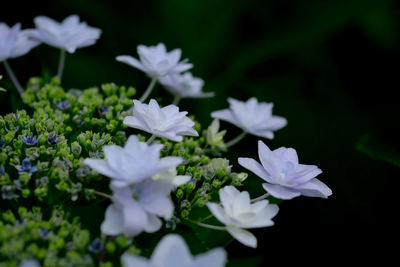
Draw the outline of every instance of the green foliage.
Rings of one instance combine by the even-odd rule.
[[[10,209],[2,213],[0,219],[0,266],[17,266],[22,260],[33,258],[37,260],[44,266],[93,266],[97,255],[89,249],[91,240],[89,231],[81,228],[78,218],[70,220],[61,208],[55,208],[48,217],[45,215],[40,208],[34,207],[30,210],[20,206],[15,214]]]

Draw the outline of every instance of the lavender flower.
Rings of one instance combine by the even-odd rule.
[[[64,111],[71,107],[71,105],[68,100],[63,100],[65,101],[62,101],[58,103],[56,103],[57,108],[59,108],[59,109]]]
[[[79,16],[75,15],[71,15],[59,23],[50,18],[43,16],[39,16],[34,19],[36,30],[31,33],[30,36],[35,39],[54,47],[73,53],[79,48],[90,46],[95,44],[101,33],[101,29],[94,28],[89,26],[84,22],[80,22]]]
[[[33,135],[33,134],[32,132],[30,136],[27,136],[26,134],[22,136],[20,136],[20,140],[27,145],[36,145],[36,144],[38,141],[37,137]]]
[[[100,240],[99,239],[95,239],[95,240],[91,242],[88,248],[89,251],[96,253],[99,253],[104,250],[102,249],[104,248]]]
[[[159,81],[165,88],[167,90],[174,95],[180,98],[205,98],[214,96],[214,92],[204,93],[202,89],[204,85],[204,81],[202,79],[193,77],[191,73],[188,72],[183,74],[173,74],[164,76],[159,78]]]
[[[284,127],[287,123],[286,119],[282,117],[272,115],[273,104],[264,102],[258,103],[257,99],[253,97],[246,102],[239,101],[229,97],[230,108],[228,109],[212,112],[211,117],[227,121],[242,129],[243,131],[260,137],[264,137],[270,139],[274,139],[274,134],[273,132]]]
[[[172,218],[174,206],[169,197],[172,187],[172,182],[165,180],[154,181],[150,179],[142,182],[136,185],[128,187],[119,187],[111,185],[113,192],[113,203],[107,208],[104,221],[101,226],[101,230],[104,234],[113,235],[124,234],[133,237],[144,231],[151,233],[159,230],[162,224],[160,218],[168,219]]]
[[[53,146],[57,145],[60,141],[60,139],[57,135],[56,133],[50,133],[48,136],[47,140],[49,144]]]
[[[258,152],[261,163],[260,165],[256,160],[249,158],[239,158],[238,161],[240,165],[248,169],[267,182],[263,184],[264,189],[274,197],[282,199],[290,199],[302,195],[312,197],[319,197],[326,198],[332,194],[332,190],[315,177],[323,172],[315,165],[309,165],[299,164],[297,153],[293,148],[288,148],[282,147],[272,151],[260,140],[258,143]]]
[[[33,166],[31,164],[29,159],[27,158],[25,158],[22,162],[22,164],[21,165],[17,165],[14,167],[18,170],[19,174],[21,174],[25,172],[31,175],[37,171],[37,165]]]
[[[193,257],[190,252],[188,247],[182,237],[176,234],[169,234],[162,239],[158,244],[149,260],[140,256],[124,253],[121,258],[122,264],[125,267],[198,267],[202,266],[213,267],[221,267],[225,266],[226,256],[226,252],[221,248],[215,248],[205,253]]]
[[[0,62],[4,61],[11,58],[15,58],[24,55],[28,52],[35,47],[41,43],[39,41],[30,39],[29,35],[33,30],[21,30],[21,25],[18,23],[14,25],[14,26],[10,28],[4,23],[0,23]]]
[[[219,194],[221,202],[221,205],[214,203],[207,203],[208,207],[214,216],[227,227],[227,231],[237,240],[247,246],[253,247],[257,247],[257,239],[253,234],[243,229],[244,228],[256,228],[272,226],[274,224],[271,219],[276,215],[279,209],[277,205],[269,204],[268,200],[262,200],[252,204],[251,205],[249,193],[247,191],[243,192],[239,192],[234,186],[227,186],[219,190]]]
[[[180,73],[186,71],[194,66],[191,64],[187,63],[186,64],[187,60],[179,61],[181,57],[181,49],[175,49],[168,53],[164,44],[160,43],[156,46],[150,46],[148,47],[140,44],[137,48],[137,52],[139,56],[139,60],[130,56],[124,55],[118,56],[116,60],[127,64],[140,70],[144,72],[151,78],[157,78],[169,74]]]
[[[147,145],[146,143],[140,142],[136,136],[130,136],[123,148],[115,145],[104,146],[103,149],[105,156],[105,160],[99,159],[85,159],[84,163],[96,171],[111,178],[114,185],[124,186],[140,182],[170,168],[175,167],[181,163],[182,159],[178,157],[165,157],[160,159],[160,152],[163,146],[160,144]]]
[[[175,105],[171,105],[161,108],[160,108],[156,100],[151,99],[149,104],[143,104],[137,100],[133,100],[134,104],[133,111],[133,116],[129,116],[125,117],[124,122],[127,126],[148,132],[155,136],[166,138],[170,140],[179,142],[183,139],[182,135],[194,136],[198,136],[198,133],[192,128],[195,124],[192,120],[187,117],[186,118],[187,112],[179,112],[179,108]]]

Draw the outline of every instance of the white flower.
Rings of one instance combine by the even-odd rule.
[[[112,184],[119,186],[125,186],[129,184],[134,184],[149,178],[163,171],[176,166],[182,163],[182,159],[178,157],[165,157],[160,159],[160,152],[163,146],[162,144],[153,144],[149,145],[143,142],[139,142],[138,137],[131,135],[123,148],[115,145],[104,146],[103,150],[105,155],[105,160],[99,159],[85,159],[84,163],[96,171],[112,179]]]
[[[257,247],[257,238],[251,233],[242,228],[257,228],[271,226],[275,223],[271,219],[276,215],[279,209],[277,205],[273,204],[269,204],[268,200],[262,200],[251,204],[249,193],[247,191],[239,192],[234,186],[227,186],[219,190],[219,194],[222,205],[214,203],[207,203],[208,207],[214,216],[221,222],[226,225],[228,232],[237,240],[247,246],[252,247]]]
[[[149,104],[144,104],[137,100],[133,100],[134,104],[133,111],[133,116],[129,116],[125,117],[124,122],[127,126],[145,131],[159,137],[166,138],[170,140],[179,142],[183,139],[181,135],[198,136],[198,134],[192,127],[196,124],[186,116],[187,112],[179,112],[179,108],[174,105],[170,105],[160,108],[157,102],[153,99],[151,99]]]
[[[20,267],[39,267],[41,266],[39,262],[35,259],[29,258],[24,260],[17,266]]]
[[[113,192],[113,203],[107,208],[104,221],[101,225],[101,232],[107,235],[113,235],[124,234],[131,237],[138,235],[143,231],[151,233],[159,230],[162,225],[162,223],[159,217],[166,219],[172,218],[174,206],[169,197],[172,188],[172,184],[168,181],[163,180],[157,181],[149,179],[133,186],[119,187],[111,185]]]
[[[272,132],[282,128],[288,123],[286,119],[282,117],[272,115],[273,104],[264,102],[258,103],[257,99],[253,97],[246,102],[239,101],[229,97],[230,108],[228,109],[212,112],[211,117],[227,121],[233,124],[247,132],[257,136],[273,139],[275,134]]]
[[[157,245],[150,259],[135,255],[124,253],[121,258],[122,264],[125,267],[221,267],[225,266],[226,258],[226,252],[221,248],[216,248],[195,257],[192,256],[187,245],[182,237],[176,234],[168,234]]]
[[[315,165],[309,165],[299,164],[297,153],[295,149],[282,147],[272,151],[260,140],[258,143],[258,152],[261,163],[260,165],[256,160],[249,158],[239,158],[238,161],[240,165],[248,169],[267,182],[263,184],[264,189],[274,197],[282,199],[290,199],[302,195],[312,197],[319,197],[326,198],[332,194],[332,190],[315,177],[323,172]]]
[[[168,53],[164,44],[160,43],[156,46],[150,46],[148,47],[140,44],[137,48],[137,52],[139,56],[139,60],[130,56],[124,55],[118,56],[115,60],[125,63],[142,71],[146,73],[150,78],[155,78],[169,74],[180,73],[185,71],[193,67],[193,65],[188,63],[186,64],[187,60],[179,61],[181,57],[181,49],[175,49]]]
[[[171,93],[182,98],[205,98],[214,96],[214,93],[211,92],[207,93],[201,92],[204,85],[204,81],[202,79],[193,77],[193,75],[188,72],[183,74],[173,74],[164,76],[159,78],[159,82]]]
[[[15,24],[14,26],[10,28],[4,23],[0,23],[0,62],[1,62],[10,58],[15,58],[26,54],[33,48],[40,44],[40,42],[29,38],[29,33],[33,30],[22,30],[21,32],[21,27],[19,23]]]
[[[174,187],[178,187],[183,184],[187,183],[191,178],[191,176],[183,175],[177,175],[177,171],[175,167],[174,168],[170,168],[152,177],[153,180],[163,180],[170,181],[173,185]]]
[[[34,22],[36,26],[36,31],[33,32],[31,36],[51,46],[68,51],[70,53],[74,53],[76,49],[89,46],[95,44],[101,33],[101,29],[90,27],[84,22],[80,22],[79,16],[75,15],[71,15],[59,23],[50,18],[43,16],[39,16],[34,19]]]

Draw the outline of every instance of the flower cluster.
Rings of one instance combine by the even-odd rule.
[[[201,231],[221,231],[224,240],[230,240],[229,235],[248,247],[257,247],[257,239],[250,229],[272,226],[279,209],[275,199],[287,200],[302,196],[326,198],[333,193],[317,176],[322,172],[317,166],[300,164],[295,149],[282,147],[272,150],[260,140],[258,144],[259,162],[251,158],[240,157],[237,163],[265,181],[260,185],[267,193],[251,199],[251,189],[243,190],[248,173],[233,171],[236,167],[222,154],[249,134],[268,139],[274,139],[274,132],[284,127],[288,120],[272,113],[273,103],[260,102],[253,97],[244,102],[229,97],[230,108],[211,113],[214,120],[206,130],[187,111],[180,111],[178,104],[182,98],[199,98],[210,97],[214,94],[203,92],[204,81],[187,71],[194,66],[186,60],[181,60],[182,51],[178,48],[168,52],[163,42],[153,46],[138,45],[137,52],[139,59],[129,56],[117,56],[117,60],[143,71],[152,80],[141,97],[136,100],[136,89],[111,83],[83,90],[71,89],[67,91],[60,86],[66,51],[73,54],[76,49],[93,45],[102,32],[80,21],[78,16],[72,14],[60,23],[41,15],[34,19],[36,29],[21,31],[19,23],[11,28],[0,22],[0,59],[21,95],[23,103],[33,111],[30,116],[23,110],[0,117],[0,184],[1,188],[0,259],[8,265],[35,266],[92,266],[95,262],[101,266],[121,265],[126,266],[225,266],[226,254],[220,247],[209,251],[205,245],[201,255],[193,256],[184,240],[187,235],[198,239],[199,245],[211,242]],[[6,60],[25,54],[40,43],[44,43],[62,50],[57,76],[51,79],[31,78],[25,90],[20,85]],[[174,95],[173,104],[165,105],[154,99],[146,102],[157,82]],[[82,230],[77,220],[67,221],[63,209],[79,215],[89,212],[93,215],[87,230]],[[220,130],[220,120],[229,122],[242,129],[243,133],[225,143],[226,130]],[[164,236],[151,254],[148,249],[160,236]],[[32,203],[42,206],[43,214],[38,208],[31,208]],[[102,237],[90,238],[100,232]],[[222,242],[212,246],[223,246]],[[190,248],[196,245],[189,243]]]

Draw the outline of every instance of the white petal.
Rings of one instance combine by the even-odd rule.
[[[262,184],[263,187],[268,193],[277,198],[280,199],[288,200],[293,198],[296,197],[300,196],[300,192],[299,192],[295,189],[293,189],[279,185],[265,183]]]
[[[245,168],[249,170],[264,180],[268,182],[272,182],[272,180],[270,178],[270,174],[265,170],[261,164],[260,164],[255,160],[251,158],[238,158],[238,163]]]
[[[84,164],[85,164],[94,170],[101,174],[106,176],[110,178],[119,179],[123,178],[121,177],[120,177],[119,173],[115,172],[108,164],[107,161],[100,159],[86,159],[84,160]]]
[[[326,198],[331,195],[332,195],[332,190],[325,184],[319,180],[315,178],[308,182],[301,185],[295,187],[302,195],[312,197],[317,197]]]
[[[216,248],[204,253],[196,256],[192,263],[187,267],[221,267],[225,266],[227,256],[225,250],[221,248]]]
[[[229,122],[240,128],[243,128],[243,125],[234,118],[231,111],[228,109],[223,109],[225,110],[216,111],[212,112],[211,115],[212,118],[215,118]]]
[[[185,176],[179,175],[174,177],[172,183],[173,181],[174,186],[178,187],[190,181],[191,177],[192,176]]]
[[[257,240],[255,236],[250,232],[240,228],[232,226],[228,226],[227,229],[228,232],[237,240],[241,243],[249,247],[256,248],[257,246]]]
[[[162,222],[157,216],[150,214],[148,214],[148,222],[145,228],[145,231],[148,233],[153,233],[157,231],[161,228],[162,224]]]
[[[226,214],[224,209],[218,204],[214,203],[206,203],[207,206],[211,212],[218,220],[224,224],[225,224],[229,221],[226,218]]]
[[[156,267],[150,263],[147,259],[137,255],[133,255],[128,253],[124,253],[121,258],[122,266],[125,267]]]
[[[106,210],[104,220],[101,225],[101,231],[103,234],[115,236],[123,232],[123,226],[122,228],[123,222],[123,218],[122,211],[119,209],[113,204],[110,204]]]
[[[169,234],[162,239],[158,244],[153,253],[151,257],[151,263],[155,266],[184,266],[188,265],[192,261],[192,257],[188,247],[182,237],[178,235],[174,234]]]
[[[130,56],[124,55],[120,55],[122,56],[117,56],[116,59],[118,61],[127,64],[140,70],[145,71],[142,64],[135,58]]]

